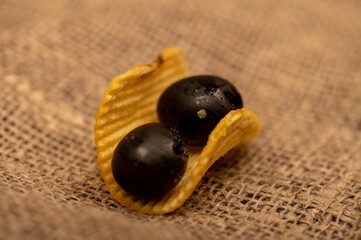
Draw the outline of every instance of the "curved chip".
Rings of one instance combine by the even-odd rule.
[[[96,116],[95,135],[96,150],[102,176],[111,195],[122,205],[137,211],[150,214],[162,214],[170,212],[181,206],[192,193],[207,170],[214,162],[238,144],[245,143],[257,135],[261,127],[258,117],[246,108],[230,111],[218,124],[209,136],[207,144],[202,148],[188,148],[189,156],[186,172],[176,187],[162,197],[151,199],[146,199],[132,195],[123,190],[115,180],[112,171],[112,160],[113,152],[120,141],[125,135],[138,126],[151,122],[158,122],[156,110],[158,100],[163,91],[170,85],[183,78],[189,76],[188,68],[182,53],[177,47],[169,47],[162,51],[161,55],[150,65],[137,66],[112,80],[110,87],[105,92],[103,100],[99,106],[99,111]]]

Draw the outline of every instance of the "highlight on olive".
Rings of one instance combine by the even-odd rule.
[[[244,107],[240,94],[234,86],[226,80],[216,76],[202,75],[200,76],[194,76],[183,79],[175,83],[166,89],[161,96],[158,102],[157,109],[157,113],[160,121],[178,130],[181,137],[187,145],[205,145],[211,132],[222,118],[230,111]]]
[[[188,160],[188,152],[183,141],[175,130],[162,123],[149,123],[136,128],[127,134],[118,144],[114,152],[112,162],[112,169],[114,177],[118,184],[126,191],[135,195],[149,197],[156,197],[164,194],[174,188],[180,180],[185,172]]]

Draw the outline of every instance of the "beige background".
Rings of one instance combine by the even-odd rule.
[[[357,0],[314,1],[264,0],[203,1],[188,0],[136,1],[132,0],[112,1],[22,1],[0,0],[0,239],[239,239],[361,239],[361,2]],[[93,127],[98,105],[112,78],[136,65],[150,63],[164,47],[169,45],[177,45],[183,48],[193,74],[216,74],[232,81],[241,92],[246,106],[258,114],[263,124],[262,133],[234,156],[222,159],[211,168],[189,200],[177,212],[164,216],[149,216],[130,211],[118,205],[107,192],[96,161]]]

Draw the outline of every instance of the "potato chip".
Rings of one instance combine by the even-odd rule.
[[[257,135],[261,127],[258,117],[248,109],[244,108],[231,111],[221,120],[209,136],[207,144],[202,148],[188,148],[189,156],[186,172],[178,184],[169,192],[161,197],[148,199],[132,195],[123,190],[115,180],[112,171],[112,156],[117,145],[125,135],[138,126],[151,122],[158,122],[156,110],[158,100],[163,91],[169,86],[179,80],[189,76],[189,72],[184,57],[179,48],[175,47],[167,47],[152,64],[135,67],[112,80],[110,87],[105,92],[103,100],[99,106],[99,111],[96,116],[95,135],[95,141],[97,148],[98,163],[101,168],[102,176],[111,195],[122,205],[130,209],[149,214],[162,214],[170,212],[181,206],[192,193],[205,173],[214,162],[236,146],[248,141]]]

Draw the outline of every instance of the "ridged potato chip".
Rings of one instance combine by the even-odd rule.
[[[130,209],[149,214],[162,214],[170,212],[181,206],[192,193],[201,179],[212,164],[231,149],[238,145],[248,141],[257,135],[261,127],[258,117],[248,109],[244,108],[230,111],[218,124],[210,134],[206,145],[202,148],[188,148],[189,156],[186,172],[178,184],[164,196],[152,199],[148,199],[132,195],[123,190],[115,180],[112,171],[112,156],[117,145],[124,136],[135,128],[146,123],[158,122],[156,110],[158,100],[163,91],[169,86],[181,79],[189,76],[189,72],[183,55],[178,47],[169,47],[162,51],[161,55],[150,65],[137,66],[112,80],[110,87],[105,92],[103,100],[99,106],[99,111],[96,116],[95,135],[96,151],[102,176],[111,195],[122,205]]]

